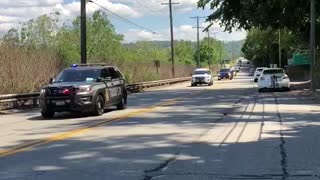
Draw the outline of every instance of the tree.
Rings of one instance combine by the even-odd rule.
[[[29,47],[37,48],[38,47],[51,47],[55,46],[55,36],[58,30],[58,23],[56,19],[54,19],[47,15],[42,15],[36,19],[32,19],[28,22],[24,23],[21,29],[21,41],[22,45]]]
[[[214,64],[219,64],[220,57],[220,49],[222,53],[224,52],[223,45],[220,44],[220,42],[213,38],[209,38],[209,45],[208,43],[208,39],[206,36],[200,43],[200,63],[203,64],[209,65]],[[196,63],[197,61],[198,55],[198,51],[197,50],[194,54],[194,59]],[[223,55],[223,54],[221,54],[222,57]]]
[[[275,29],[279,29],[286,28],[292,31],[296,31],[302,28],[306,28],[309,23],[310,12],[309,7],[307,1],[303,0],[267,0],[269,1],[261,0],[202,0],[198,0],[198,7],[205,8],[207,4],[210,4],[210,8],[215,11],[210,15],[208,17],[207,21],[212,21],[221,20],[221,23],[226,26],[226,30],[230,31],[234,28],[242,28],[249,31],[252,27],[264,28],[263,29],[270,27]],[[320,0],[316,0],[317,4],[317,10],[318,18],[320,15]]]
[[[121,42],[123,39],[123,35],[116,34],[115,30],[113,26],[108,19],[107,15],[101,11],[97,11],[93,13],[92,17],[87,19],[87,52],[89,61],[93,62],[97,61],[116,60],[122,54],[121,49],[122,47]],[[65,25],[59,30],[58,35],[58,52],[65,62],[69,64],[79,60],[80,58],[80,18],[78,17],[73,21],[72,25]]]
[[[175,53],[176,59],[179,63],[188,64],[193,64],[193,57],[194,47],[190,41],[185,41],[181,40],[183,41],[176,41],[175,44]]]
[[[261,66],[269,66],[269,64],[278,64],[279,51],[278,36],[279,31],[269,28],[265,30],[261,30],[253,28],[248,33],[247,38],[242,48],[242,51],[247,59],[252,60],[256,65]],[[281,31],[281,48],[282,54],[284,58],[282,59],[287,59],[287,55],[291,54],[294,49],[300,48],[299,39],[290,31],[286,29]],[[285,62],[281,63],[285,65]]]
[[[12,28],[3,36],[2,40],[4,45],[11,47],[14,47],[19,45],[19,33],[17,29],[13,28]]]

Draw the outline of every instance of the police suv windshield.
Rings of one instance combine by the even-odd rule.
[[[220,69],[220,72],[229,72],[231,70],[229,69]]]
[[[78,70],[69,69],[65,70],[58,75],[55,80],[54,83],[65,82],[89,82],[96,81],[99,76],[100,78],[101,70],[99,69],[94,69]]]
[[[270,70],[265,70],[264,69],[263,74],[282,74],[285,72],[283,70],[279,69],[274,69]]]
[[[206,74],[210,74],[210,71],[196,71],[195,70],[194,75],[201,75]]]

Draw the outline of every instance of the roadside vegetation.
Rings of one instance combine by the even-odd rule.
[[[60,16],[59,12],[48,15],[43,15],[37,18],[22,24],[19,29],[10,29],[7,33],[3,35],[0,41],[0,94],[29,92],[36,91],[43,85],[47,83],[49,78],[54,76],[62,69],[80,61],[80,17],[64,24],[59,22]],[[149,42],[143,41],[132,43],[124,43],[124,35],[116,33],[115,29],[108,19],[107,15],[100,11],[96,11],[87,21],[87,54],[89,63],[104,63],[117,66],[122,70],[129,83],[170,78],[171,78],[170,51],[169,46],[163,46],[163,42],[151,41]],[[191,72],[196,66],[196,48],[194,42],[184,41],[175,41],[175,61],[176,77],[190,76]],[[210,47],[206,46],[207,38],[201,42],[201,55],[202,59],[201,63],[203,67],[215,67],[219,62],[220,55],[217,50],[224,47],[220,47],[218,41],[212,38],[210,41]],[[158,73],[154,63],[154,59],[160,61],[160,67],[158,67]]]
[[[269,64],[278,64],[279,54],[279,31],[280,34],[282,66],[287,65],[287,59],[292,58],[293,51],[294,52],[308,53],[310,36],[310,1],[297,0],[283,1],[258,1],[244,0],[240,1],[228,0],[223,1],[217,0],[199,0],[198,5],[199,7],[203,8],[210,4],[210,8],[214,10],[207,20],[213,22],[218,20],[221,21],[221,25],[225,26],[225,31],[231,31],[238,28],[248,31],[248,35],[242,48],[242,51],[246,58],[252,61],[259,66],[269,66]],[[320,38],[319,34],[320,30],[320,0],[316,0],[316,39],[317,47],[319,48],[320,42]]]

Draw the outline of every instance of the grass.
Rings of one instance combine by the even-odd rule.
[[[37,91],[39,87],[47,83],[49,78],[50,77],[57,73],[57,71],[62,66],[59,66],[59,60],[54,53],[49,50],[38,50],[36,51],[25,49],[2,46],[0,48],[0,94],[5,94],[30,92]]]
[[[64,68],[63,61],[59,57],[54,50],[46,49],[36,49],[38,50],[10,47],[4,46],[0,46],[0,94],[8,94],[23,93],[39,91],[40,88],[48,83],[50,77],[54,77],[56,75]],[[137,62],[132,61],[100,60],[94,62],[103,62],[108,64],[117,66],[123,73],[129,83],[132,83],[172,78],[171,68],[171,64],[161,64],[158,73],[152,61],[146,62],[141,61]],[[175,65],[175,77],[183,77],[190,76],[194,68],[194,65]]]

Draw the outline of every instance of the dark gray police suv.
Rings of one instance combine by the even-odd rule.
[[[40,98],[40,103],[41,113],[44,118],[52,118],[56,112],[61,112],[65,111],[85,113],[91,113],[92,115],[99,116],[103,114],[106,107],[111,106],[115,106],[120,110],[126,108],[127,102],[127,94],[126,81],[117,67],[100,64],[94,64],[78,65],[74,64],[71,68],[68,68],[62,71],[55,79],[51,79],[49,84],[41,89]]]

